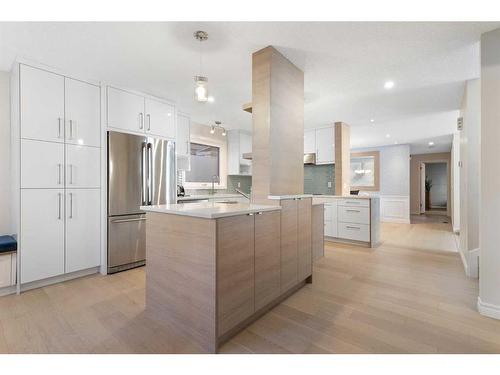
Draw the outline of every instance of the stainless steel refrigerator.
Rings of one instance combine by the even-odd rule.
[[[176,185],[175,142],[150,137],[133,135],[109,131],[108,136],[108,274],[140,266],[145,264],[146,247],[145,232],[146,216],[140,209],[140,205],[156,205],[176,202]]]

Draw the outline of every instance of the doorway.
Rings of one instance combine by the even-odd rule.
[[[428,215],[435,215],[448,216],[449,197],[449,178],[448,163],[439,161],[431,162],[422,162],[420,170],[421,193],[420,196],[420,214],[424,213]]]

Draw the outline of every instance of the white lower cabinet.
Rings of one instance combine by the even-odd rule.
[[[342,222],[338,224],[339,238],[342,238],[351,240],[367,242],[370,241],[370,226],[365,224],[347,223]]]
[[[100,262],[100,189],[68,189],[66,192],[66,232],[65,273],[72,272],[98,266]]]
[[[21,142],[21,188],[64,188],[64,144],[58,143],[23,139]]]
[[[330,237],[338,237],[337,218],[337,204],[335,201],[331,203],[325,203],[324,206],[325,211],[324,212],[324,235]]]
[[[21,242],[20,277],[21,283],[25,283],[64,274],[64,189],[22,189],[21,194]]]
[[[66,187],[71,188],[100,188],[100,148],[99,148],[66,144]]]

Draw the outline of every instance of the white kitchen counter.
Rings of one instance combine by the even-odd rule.
[[[211,219],[248,214],[254,214],[259,212],[280,210],[281,206],[251,204],[247,203],[236,203],[228,204],[217,202],[202,202],[198,203],[182,203],[161,205],[145,206],[141,206],[141,210],[148,212],[152,212],[177,215]]]
[[[245,197],[239,194],[234,194],[230,193],[226,194],[222,193],[223,194],[198,194],[190,195],[182,197],[177,197],[177,202],[184,201],[196,200],[207,199],[220,199],[241,198],[245,198]]]
[[[272,200],[276,200],[295,199],[307,198],[311,198],[314,196],[311,194],[295,194],[293,195],[270,195],[269,194],[268,199]]]

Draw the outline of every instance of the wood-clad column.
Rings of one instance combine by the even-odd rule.
[[[303,72],[289,61],[271,45],[254,53],[252,57],[252,119],[253,123],[252,166],[252,201],[256,203],[269,203],[267,197],[271,195],[302,194],[304,185],[303,174],[304,99],[304,83]]]
[[[335,195],[350,195],[350,126],[342,122],[336,122],[335,125]]]

